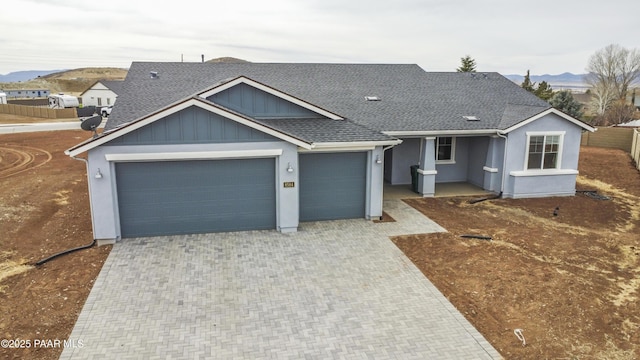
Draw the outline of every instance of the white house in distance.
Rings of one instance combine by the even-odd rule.
[[[100,107],[113,105],[124,82],[120,80],[98,80],[80,95],[83,106],[95,106]]]

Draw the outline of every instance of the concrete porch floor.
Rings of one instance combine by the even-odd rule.
[[[468,196],[481,196],[494,194],[492,192],[484,190],[481,188],[466,182],[454,182],[450,183],[437,183],[435,187],[435,197],[445,197]],[[411,185],[393,185],[384,183],[384,200],[412,198],[422,198],[421,194],[416,193],[411,190]]]

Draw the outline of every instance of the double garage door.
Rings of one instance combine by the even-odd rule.
[[[134,237],[252,230],[276,228],[276,189],[275,158],[249,159],[116,163],[116,175],[121,234],[123,238]],[[325,153],[321,154],[300,154],[299,161],[300,221],[309,221],[364,217],[366,185],[366,153]]]
[[[116,163],[116,171],[118,202],[122,237],[131,237],[266,229],[276,228],[275,171],[275,159],[270,159],[258,159],[132,163]]]

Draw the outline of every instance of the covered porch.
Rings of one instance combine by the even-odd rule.
[[[478,197],[496,194],[492,192],[466,182],[451,182],[447,183],[437,183],[435,186],[435,192],[434,197],[448,197],[471,196],[478,196]],[[411,198],[422,198],[423,195],[412,191],[411,185],[393,185],[385,182],[384,189],[383,199],[386,200],[404,199]]]

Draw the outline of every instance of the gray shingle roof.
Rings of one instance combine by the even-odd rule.
[[[289,131],[302,138],[325,139],[324,141],[348,141],[374,135],[369,129],[380,131],[423,131],[505,129],[547,109],[551,106],[497,73],[478,74],[464,73],[428,73],[415,64],[341,64],[277,63],[162,63],[134,62],[130,68],[107,126],[107,130],[147,115],[226,80],[244,76],[272,87],[344,117],[364,127],[359,127],[347,122],[339,125],[350,129],[332,127],[340,122],[271,120],[281,131]],[[378,96],[381,101],[366,101],[364,96]],[[480,121],[468,121],[462,116],[476,116]],[[159,73],[156,80],[150,76],[151,70]]]
[[[123,80],[101,80],[100,82],[112,91],[118,95],[122,92],[122,89],[124,82]]]

